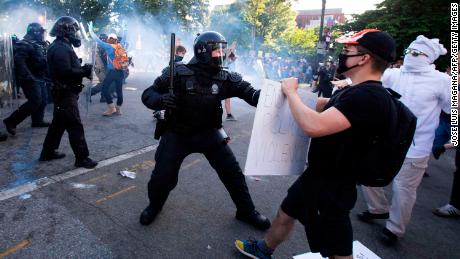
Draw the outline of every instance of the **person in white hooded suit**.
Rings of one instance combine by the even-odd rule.
[[[369,209],[357,215],[361,221],[368,221],[376,219],[388,219],[382,233],[381,240],[388,244],[394,244],[405,232],[411,217],[412,210],[416,200],[416,191],[421,182],[424,173],[427,166],[435,135],[435,131],[439,123],[439,115],[442,109],[450,112],[450,78],[447,74],[439,72],[433,64],[438,57],[447,53],[443,45],[439,43],[439,39],[429,39],[420,34],[405,51],[404,65],[400,68],[387,69],[382,77],[383,86],[397,92],[402,96],[400,100],[417,116],[417,125],[415,135],[403,165],[393,182],[393,197],[390,205],[386,198],[383,188],[369,187],[361,187]]]

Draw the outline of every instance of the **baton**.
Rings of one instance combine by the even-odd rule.
[[[175,33],[171,33],[171,41],[170,58],[169,73],[170,79],[170,83],[168,88],[170,94],[173,94],[173,83],[175,64]]]

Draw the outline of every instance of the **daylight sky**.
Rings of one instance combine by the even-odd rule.
[[[375,4],[382,2],[384,0],[326,0],[326,8],[342,8],[344,13],[346,14],[361,13],[367,10],[375,9]],[[298,0],[294,7],[296,10],[315,9],[321,9],[322,1],[320,0]],[[210,0],[211,7],[212,6],[224,4],[230,4],[235,0]]]

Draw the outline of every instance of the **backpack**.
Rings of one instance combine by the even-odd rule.
[[[383,187],[390,184],[401,168],[406,157],[406,155],[412,143],[416,128],[417,118],[399,99],[401,95],[391,89],[386,88],[391,96],[391,113],[389,121],[389,127],[385,134],[374,136],[365,150],[359,154],[362,157],[356,158],[353,168],[356,178],[358,184],[371,187]]]
[[[125,50],[122,46],[121,44],[111,44],[115,51],[115,55],[113,60],[111,62],[115,70],[124,70],[128,69],[129,61],[128,55],[127,54]]]

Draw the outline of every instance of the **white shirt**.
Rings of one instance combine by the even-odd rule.
[[[403,67],[401,68],[387,69],[382,77],[382,82],[384,87],[389,88],[397,92],[402,96],[400,100],[412,111],[417,118],[417,125],[412,145],[410,147],[406,157],[411,158],[422,158],[430,155],[435,135],[435,131],[438,126],[441,109],[448,111],[450,110],[450,77],[446,74],[439,72],[432,66],[425,71],[421,72],[409,72]]]

